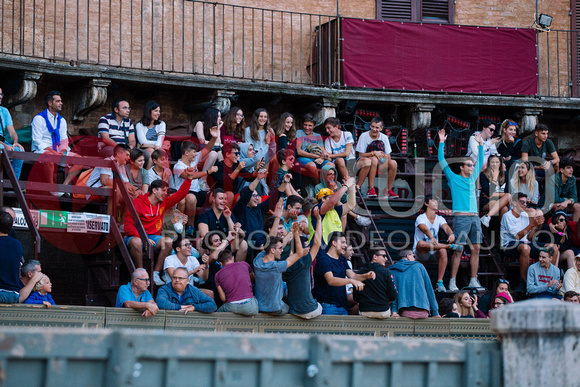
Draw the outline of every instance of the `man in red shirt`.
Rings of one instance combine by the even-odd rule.
[[[173,242],[171,238],[160,236],[165,212],[174,206],[186,196],[189,190],[193,176],[193,168],[189,168],[185,171],[188,173],[187,177],[179,190],[169,197],[167,190],[168,184],[161,180],[157,180],[151,183],[148,195],[144,194],[136,198],[133,203],[148,238],[149,245],[154,246],[156,252],[158,252],[158,258],[154,269],[153,276],[155,284],[160,286],[164,284],[159,275],[163,268],[164,261],[171,251]],[[125,242],[128,246],[136,267],[143,268],[143,243],[132,219],[128,211],[125,220]]]

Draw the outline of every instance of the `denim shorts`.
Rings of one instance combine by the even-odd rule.
[[[483,238],[480,218],[477,216],[461,216],[455,216],[453,220],[453,232],[456,238],[455,244],[462,245],[466,245],[470,243],[477,244],[482,244]]]
[[[152,235],[148,234],[147,237],[155,242],[155,246],[157,246],[158,242],[164,237],[160,235]],[[124,238],[124,242],[127,246],[129,245],[129,241],[133,238],[137,238],[139,237],[127,236]],[[145,246],[143,246],[143,250],[145,250]]]

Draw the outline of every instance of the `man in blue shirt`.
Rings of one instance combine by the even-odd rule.
[[[0,135],[4,138],[0,140],[0,149],[4,149],[10,151],[18,151],[23,152],[24,148],[18,142],[18,135],[14,129],[13,122],[8,109],[0,106]],[[23,163],[23,160],[13,159],[11,162],[17,179],[19,179]],[[1,103],[4,95],[2,90],[0,87],[0,103]],[[11,142],[7,141],[10,136]]]
[[[482,288],[477,278],[479,262],[480,245],[482,241],[481,221],[478,215],[478,210],[476,198],[476,188],[475,184],[483,164],[483,141],[480,133],[475,133],[474,138],[478,145],[477,162],[474,166],[473,160],[467,157],[462,159],[459,169],[459,174],[453,173],[444,156],[444,146],[447,136],[443,128],[438,133],[439,137],[438,160],[446,176],[450,190],[454,193],[453,198],[453,231],[456,237],[455,244],[463,246],[469,244],[471,249],[471,257],[470,261],[471,277],[468,287]],[[456,284],[456,278],[460,263],[461,251],[454,251],[452,257],[449,290],[454,291],[459,290]]]
[[[189,284],[188,270],[184,266],[174,269],[171,283],[168,283],[159,288],[157,299],[158,304],[161,309],[182,311],[186,314],[193,311],[198,311],[204,313],[211,313],[216,311],[217,307],[213,299],[208,296],[198,289]]]
[[[154,316],[159,309],[148,289],[150,281],[149,275],[146,270],[142,268],[138,268],[131,274],[131,282],[120,287],[117,295],[115,308],[132,308],[140,311],[144,309],[142,316],[146,317]]]

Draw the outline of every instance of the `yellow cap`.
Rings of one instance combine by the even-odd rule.
[[[325,197],[329,196],[333,194],[333,191],[329,188],[322,188],[318,193],[316,196],[316,199],[319,200]]]

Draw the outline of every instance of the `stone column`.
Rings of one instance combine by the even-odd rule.
[[[519,128],[519,133],[517,134],[521,136],[533,131],[538,123],[539,117],[542,113],[542,109],[523,109],[522,113],[521,124]]]
[[[580,356],[580,305],[552,300],[533,299],[512,304],[492,312],[491,317],[492,328],[498,335],[502,343],[502,349],[504,380],[503,386],[577,386],[580,382],[580,368],[577,363]]]
[[[22,104],[32,99],[36,96],[37,92],[37,83],[40,79],[43,73],[37,72],[25,71],[19,74],[20,83],[18,91],[14,94],[10,95],[5,101],[5,107],[8,108]]]
[[[108,79],[95,78],[88,81],[85,86],[79,89],[75,94],[73,109],[73,117],[72,122],[75,124],[81,124],[87,116],[106,102],[108,93],[107,92],[107,88],[112,81]]]
[[[318,125],[322,124],[327,118],[332,117],[336,117],[337,112],[336,107],[337,109],[337,102],[335,99],[327,98],[322,98],[321,103],[321,107],[314,115],[315,120]]]
[[[425,130],[429,128],[431,124],[431,112],[435,109],[435,105],[431,104],[416,104],[411,108],[410,127],[410,131],[412,132],[416,130]]]

